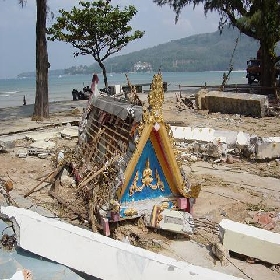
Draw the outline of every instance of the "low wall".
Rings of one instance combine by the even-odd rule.
[[[153,279],[156,275],[156,279],[167,279],[186,280],[190,279],[201,280],[222,279],[227,280],[242,279],[236,277],[189,264],[185,262],[177,261],[171,258],[136,247],[129,244],[114,240],[101,235],[57,220],[47,218],[29,210],[10,206],[6,207],[1,207],[1,213],[9,218],[14,220],[14,225],[17,229],[18,245],[24,249],[62,264],[74,269],[102,279],[119,280],[126,280],[130,279],[137,280]]]
[[[201,94],[201,99],[200,103],[202,107],[201,109],[209,110],[210,113],[218,112],[226,114],[237,114],[255,117],[264,117],[266,113],[266,109],[268,106],[268,101],[267,96],[253,94],[243,93],[232,93],[216,91],[211,91],[207,93],[203,91],[197,95]]]
[[[280,264],[280,234],[271,232],[263,229],[256,228],[256,227],[232,221],[227,219],[223,219],[219,225],[223,244],[225,248],[234,252],[258,259],[273,264]]]
[[[212,143],[217,146],[220,144],[223,152],[227,154],[227,149],[239,149],[240,152],[243,152],[243,155],[249,157],[254,156],[254,158],[259,160],[280,158],[280,137],[259,137],[255,135],[251,135],[242,131],[233,131],[217,130],[208,127],[204,128],[200,127],[187,127],[171,126],[173,136],[177,142],[178,146],[180,142],[182,148],[182,141],[186,146],[190,143],[197,143],[201,145],[205,148],[207,145]],[[205,150],[198,149],[197,152],[207,152],[208,156],[219,157],[220,155],[211,154],[211,151],[207,149]]]

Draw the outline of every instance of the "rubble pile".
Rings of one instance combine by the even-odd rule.
[[[26,187],[23,198],[45,191],[49,196],[44,206],[49,207],[56,216],[77,225],[87,228],[130,244],[155,251],[168,247],[168,238],[159,240],[153,235],[153,231],[174,233],[173,238],[181,234],[186,239],[191,239],[207,246],[214,256],[224,264],[229,256],[218,239],[218,224],[212,220],[215,214],[233,219],[237,213],[246,224],[266,230],[279,230],[279,208],[250,210],[246,209],[247,201],[241,201],[238,196],[246,187],[253,187],[248,193],[258,199],[253,186],[243,182],[235,188],[226,180],[218,179],[218,169],[213,164],[222,163],[225,172],[231,170],[279,178],[280,137],[261,137],[240,131],[217,130],[210,127],[169,126],[163,119],[162,108],[163,96],[160,87],[156,84],[160,79],[153,84],[151,93],[148,97],[148,106],[139,101],[139,96],[132,94],[126,99],[101,95],[86,107],[79,126],[68,124],[44,132],[39,130],[27,133],[14,143],[7,138],[0,142],[0,153],[10,152],[23,162],[34,159],[44,171],[43,176],[34,178],[32,171],[24,170],[35,183],[31,186],[25,178]],[[4,174],[5,180],[1,179],[0,192],[8,205],[17,205],[11,194],[18,183],[8,178],[9,174]],[[204,188],[204,200],[214,209],[209,216],[194,218],[194,206],[201,189]],[[182,115],[187,111],[195,111],[192,98],[185,98],[180,94],[175,94],[177,113]],[[217,176],[197,174],[190,165],[203,167],[203,161],[213,162],[212,168],[217,172]],[[237,198],[233,198],[237,206],[230,209],[230,196],[223,190],[232,191],[236,193]],[[15,246],[12,238],[4,235],[1,241],[3,246]],[[213,197],[216,193],[225,199],[224,205],[218,207]],[[234,114],[232,125],[244,121],[239,114]],[[265,200],[271,194],[262,194],[261,200]],[[46,165],[44,159],[52,160],[51,166]],[[187,176],[185,171],[190,166],[191,171]],[[9,170],[10,174],[18,171],[14,168]],[[197,102],[204,103],[206,99],[200,98]],[[214,186],[212,191],[207,184]],[[255,168],[254,162],[261,168]],[[204,168],[212,169],[210,165]]]

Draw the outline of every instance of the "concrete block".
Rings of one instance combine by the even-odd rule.
[[[171,209],[164,209],[159,215],[163,218],[159,221],[158,226],[158,228],[178,233],[189,233],[189,234],[193,233],[194,222],[191,214],[187,212],[170,210]]]
[[[48,157],[48,153],[40,153],[36,156],[38,156],[38,158],[42,159],[46,159]]]
[[[61,133],[61,137],[67,138],[69,139],[73,138],[77,138],[78,136],[78,131],[79,127],[77,126],[69,126],[71,127],[66,127],[59,133]]]
[[[225,219],[220,222],[220,232],[223,244],[225,248],[234,252],[258,259],[273,264],[280,264],[280,234],[271,232],[266,230],[262,229]]]
[[[205,96],[208,92],[208,90],[206,89],[202,89],[200,90],[195,95],[195,101],[196,107],[200,110],[206,110],[205,100]]]
[[[215,91],[211,91],[205,95],[205,99],[206,109],[211,113],[218,112],[226,114],[233,114],[248,115],[254,117],[264,117],[268,106],[268,100],[267,96],[261,95],[242,93],[225,92]]]
[[[16,155],[20,158],[26,158],[28,154],[28,150],[26,149],[19,149],[18,151],[17,149]]]
[[[8,135],[6,136],[1,136],[0,139],[0,151],[3,152],[9,152],[7,151],[15,148],[15,145],[17,138],[13,136]],[[19,138],[20,140],[20,137]]]
[[[280,157],[280,137],[265,137],[261,138],[258,138],[255,145],[256,158],[259,159],[271,159]]]
[[[151,280],[156,275],[158,279],[167,280],[173,279],[180,280],[214,280],[218,279],[229,280],[233,280],[242,279],[235,277],[180,261],[136,247],[126,243],[121,242],[57,220],[47,218],[29,210],[10,206],[6,207],[1,206],[1,213],[7,217],[14,220],[14,225],[17,229],[18,245],[24,249],[56,262],[63,264],[71,268],[102,279],[119,280]]]
[[[236,144],[239,146],[245,146],[249,145],[250,141],[250,135],[246,133],[242,132],[244,131],[239,131],[236,137]]]

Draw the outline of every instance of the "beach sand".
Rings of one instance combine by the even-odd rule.
[[[184,236],[173,234],[168,235],[157,233],[153,231],[146,232],[133,225],[126,225],[118,232],[134,232],[143,241],[159,240],[160,247],[150,249],[171,257],[240,277],[246,278],[245,273],[255,280],[268,279],[273,280],[279,279],[279,268],[274,270],[260,262],[252,264],[238,258],[230,257],[231,263],[226,266],[215,260],[208,249],[209,241],[219,241],[215,228],[222,219],[226,218],[240,222],[246,222],[258,211],[258,207],[267,212],[279,213],[280,189],[280,167],[276,160],[263,162],[249,161],[242,158],[236,158],[233,163],[221,163],[215,164],[210,160],[197,159],[196,161],[185,163],[183,167],[192,183],[199,183],[203,187],[195,206],[194,216],[195,220],[200,226],[194,235],[190,236],[190,240]],[[68,139],[59,137],[59,132],[64,129],[67,124],[77,124],[81,117],[86,101],[70,101],[50,104],[50,119],[40,122],[31,122],[32,105],[0,109],[1,126],[0,140],[6,137],[16,137],[15,147],[10,149],[5,153],[0,153],[0,180],[5,181],[12,180],[14,189],[10,193],[11,197],[19,206],[28,208],[32,205],[38,205],[59,215],[63,214],[66,210],[54,199],[48,195],[49,185],[43,184],[27,198],[23,198],[24,194],[34,187],[44,178],[54,170],[57,152],[68,147],[74,147],[77,143],[77,138]],[[164,116],[165,121],[172,123],[178,123],[182,126],[207,127],[218,129],[243,131],[261,136],[279,136],[280,118],[274,117],[268,117],[260,119],[233,115],[209,114],[205,111],[197,111],[192,109],[178,110],[174,93],[165,93]],[[44,159],[33,156],[22,158],[17,156],[18,151],[27,147],[31,142],[24,137],[31,132],[49,134],[56,146],[52,155]],[[280,224],[278,220],[270,230],[280,233]],[[6,205],[5,199],[0,195],[0,205]],[[77,220],[70,221],[68,218],[66,221],[80,226]],[[146,95],[140,95],[141,99],[145,101]],[[274,188],[270,186],[274,181]]]

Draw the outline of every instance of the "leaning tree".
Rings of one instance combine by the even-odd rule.
[[[275,48],[280,39],[280,0],[212,0],[214,1],[206,0],[152,0],[160,6],[168,5],[173,9],[176,14],[176,23],[183,8],[189,5],[193,5],[194,9],[199,4],[204,5],[205,14],[214,11],[218,12],[220,16],[219,27],[220,31],[226,25],[231,25],[239,29],[243,33],[252,38],[259,40],[261,53],[261,84],[264,93],[268,93],[273,92],[276,80],[275,64],[280,60],[280,57],[276,55]]]
[[[44,118],[49,118],[49,111],[48,88],[48,69],[49,65],[47,48],[46,31],[47,6],[47,0],[36,0],[37,8],[36,36],[36,89],[34,109],[32,120],[40,120]],[[19,4],[23,6],[26,2],[26,0],[19,0]]]
[[[56,18],[56,22],[48,29],[48,39],[53,41],[56,40],[63,41],[72,45],[76,50],[74,56],[91,54],[102,70],[104,79],[105,86],[108,87],[107,75],[104,61],[111,55],[119,51],[132,41],[143,37],[144,33],[145,32],[137,30],[133,32],[132,27],[128,24],[137,12],[136,8],[132,5],[126,6],[121,11],[120,6],[112,6],[109,1],[100,1],[89,2],[79,1],[80,8],[74,7],[71,11],[59,10],[60,16]]]

